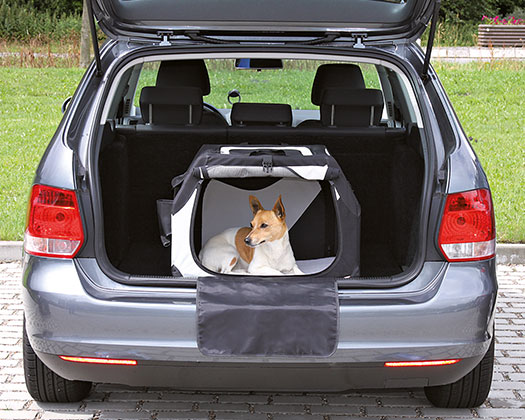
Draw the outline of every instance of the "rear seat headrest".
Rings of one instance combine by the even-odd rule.
[[[140,99],[140,106],[142,117],[145,123],[154,124],[196,125],[199,124],[202,118],[203,106],[202,94],[200,88],[190,87],[145,87],[141,90]]]
[[[277,126],[292,126],[292,113],[291,106],[287,104],[257,103],[244,103],[240,102],[233,105],[231,113],[231,119],[232,125],[241,126],[254,125]]]
[[[361,69],[357,64],[334,63],[332,64],[324,64],[318,67],[314,80],[312,88],[311,99],[312,103],[316,105],[321,105],[321,97],[324,90],[331,88],[358,89],[365,89],[365,84]]]
[[[358,127],[375,126],[379,125],[382,115],[384,103],[383,95],[381,90],[373,89],[349,89],[333,88],[324,90],[321,99],[321,121],[324,126]]]
[[[204,60],[179,60],[177,61],[164,61],[160,63],[156,81],[156,86],[169,87],[193,87],[198,88],[202,91],[202,95],[207,96],[210,92],[210,84],[209,77]]]

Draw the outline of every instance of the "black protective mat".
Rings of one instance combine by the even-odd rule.
[[[265,279],[239,276],[225,279],[215,278],[198,279],[197,295],[198,347],[203,354],[211,356],[329,356],[335,352],[337,346],[339,309],[338,303],[336,279],[322,278],[309,279],[301,278]]]

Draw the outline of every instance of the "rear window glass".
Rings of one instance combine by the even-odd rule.
[[[302,23],[310,23],[314,25],[326,25],[346,27],[348,23],[360,24],[373,23],[390,25],[408,21],[419,2],[415,0],[330,0],[330,2],[315,0],[232,0],[226,1],[204,0],[98,0],[110,5],[107,9],[109,13],[120,21],[137,24],[139,26],[161,26],[166,23],[190,21],[197,26],[204,22],[267,22],[272,25],[289,22]]]

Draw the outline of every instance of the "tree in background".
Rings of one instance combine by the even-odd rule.
[[[29,7],[33,7],[41,11],[51,11],[58,15],[67,14],[76,14],[80,15],[82,11],[82,0],[18,0],[14,0],[13,3],[27,4]]]
[[[442,0],[441,12],[441,16],[445,21],[452,22],[471,22],[476,23],[480,22],[483,15],[494,16],[498,15],[503,16],[508,16],[513,13],[515,9],[525,7],[525,0],[479,0],[474,2],[471,0]]]
[[[442,0],[442,3],[440,13],[442,19],[448,22],[472,22],[480,20],[483,15],[493,15],[497,14],[496,0],[480,0],[473,2],[470,0]]]
[[[91,58],[90,49],[91,48],[90,41],[90,32],[89,19],[93,19],[93,17],[89,16],[86,2],[89,0],[83,0],[82,21],[80,43],[80,66],[85,68],[89,66]]]

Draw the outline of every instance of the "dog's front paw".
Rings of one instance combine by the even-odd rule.
[[[292,270],[292,273],[296,275],[304,275],[306,274],[303,272],[298,268],[297,264],[295,264]]]

